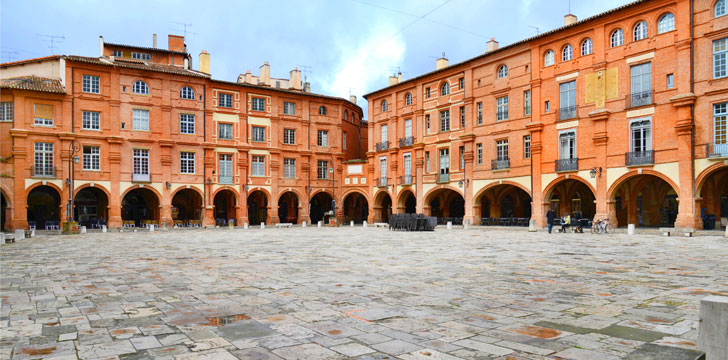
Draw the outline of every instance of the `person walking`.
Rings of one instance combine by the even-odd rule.
[[[546,217],[547,219],[547,226],[548,232],[549,234],[552,232],[553,222],[554,218],[555,220],[556,215],[552,208],[547,211]]]

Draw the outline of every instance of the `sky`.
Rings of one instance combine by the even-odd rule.
[[[193,58],[193,68],[198,69],[198,55],[203,49],[210,53],[212,78],[235,82],[239,74],[250,70],[254,75],[266,60],[271,64],[271,77],[288,78],[290,69],[299,68],[310,83],[312,92],[347,98],[355,94],[366,116],[367,104],[362,95],[387,86],[389,76],[401,71],[405,80],[435,70],[435,60],[445,54],[451,65],[482,54],[489,39],[494,38],[503,46],[563,25],[563,16],[571,11],[579,20],[625,4],[631,0],[408,0],[304,0],[225,1],[209,0],[152,1],[10,0],[0,0],[0,62],[7,62],[55,54],[99,56],[98,35],[108,42],[151,47],[153,34],[158,34],[158,47],[166,48],[168,34],[186,35],[186,43]],[[52,50],[49,35],[57,37]]]

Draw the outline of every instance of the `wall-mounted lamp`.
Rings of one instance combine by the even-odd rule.
[[[167,189],[169,189],[167,190],[171,189],[172,185],[168,180],[165,184]]]
[[[600,167],[595,167],[590,170],[590,174],[591,178],[596,178],[598,174],[600,177],[602,173],[602,168]]]
[[[81,161],[80,160],[79,156],[74,156],[73,160],[75,164],[77,164]]]

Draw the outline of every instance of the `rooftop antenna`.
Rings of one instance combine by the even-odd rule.
[[[389,68],[391,72],[392,71],[395,76],[396,76],[401,73],[401,69],[400,66],[392,66]]]
[[[9,51],[3,50],[2,53],[6,54],[6,58],[7,57],[9,61],[13,61],[17,59],[16,55],[19,53],[16,51]]]
[[[179,25],[183,27],[183,29],[182,31],[186,40],[188,32],[190,34],[196,35],[198,33],[193,32],[188,30],[188,27],[192,27],[193,24],[189,23],[185,23],[181,22],[170,21],[171,23]],[[177,31],[179,32],[181,30],[177,29],[174,29],[170,28],[170,30]]]
[[[297,65],[297,67],[301,68],[301,70],[304,75],[304,83],[307,82],[307,74],[312,73],[312,67],[307,65]]]
[[[538,27],[529,25],[529,27],[535,29],[536,31],[536,35],[539,35],[540,33],[539,29]]]
[[[54,55],[55,51],[56,43],[61,42],[65,40],[65,36],[52,35],[40,34],[35,34],[38,36],[43,37],[45,42],[50,42],[49,48],[51,49],[51,54]]]
[[[571,14],[571,6],[570,6],[571,4],[571,0],[568,0],[568,13]]]

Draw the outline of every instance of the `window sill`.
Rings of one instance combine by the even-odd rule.
[[[149,94],[144,94],[136,93],[132,92],[131,95],[136,96],[147,97],[151,97],[151,95]]]
[[[100,129],[93,129],[83,128],[80,130],[86,131],[101,132],[103,131]]]
[[[54,125],[44,125],[36,124],[32,124],[31,127],[49,128],[53,128],[53,129],[57,127]]]
[[[82,169],[82,172],[101,172],[101,169]]]
[[[179,133],[179,135],[193,135],[193,136],[197,134],[193,133]]]
[[[152,132],[150,130],[134,129],[131,130],[133,131],[140,132],[144,132],[148,133]]]

